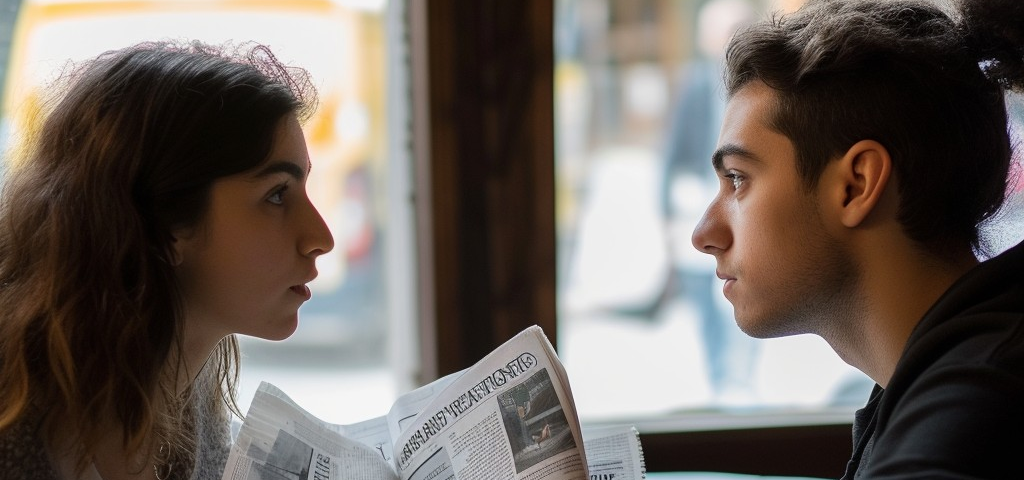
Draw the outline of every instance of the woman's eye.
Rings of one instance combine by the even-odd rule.
[[[284,195],[287,190],[287,186],[281,186],[270,194],[270,195],[267,199],[267,201],[275,205],[282,205],[284,201]]]

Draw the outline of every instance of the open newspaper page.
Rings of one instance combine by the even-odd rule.
[[[625,426],[583,427],[583,435],[588,464],[589,476],[590,480],[641,480],[646,478],[646,466],[639,437],[639,433],[634,426],[624,425]]]
[[[301,408],[276,387],[264,382],[257,391],[228,459],[222,480],[339,480],[343,479],[398,480],[391,464],[383,459],[383,451],[371,445],[391,447],[384,418],[359,423],[349,427],[329,424],[318,419]]]
[[[564,370],[540,327],[531,327],[513,338],[472,367],[447,376],[399,397],[387,415],[345,426],[322,421],[295,404],[283,391],[265,382],[259,386],[229,457],[222,480],[325,480],[329,479],[386,480],[561,479],[585,479],[588,465],[592,480],[643,480],[644,463],[637,433],[631,426],[592,428],[581,433]]]
[[[395,441],[395,464],[401,480],[453,479],[458,480],[499,479],[536,480],[587,479],[587,471],[581,431],[564,370],[541,328],[533,325],[495,350],[472,367],[462,372],[415,417],[389,417]]]
[[[432,400],[436,397],[463,372],[456,372],[400,396],[393,404],[387,416],[372,420],[377,428],[376,422],[380,422],[380,427],[387,433],[388,445],[379,447],[384,459],[394,468],[395,461],[391,439],[396,438],[400,434],[399,425],[403,424],[407,425],[411,422],[401,420],[406,419],[410,420],[426,408]]]
[[[392,434],[389,428],[388,418],[401,418],[413,416],[420,411],[450,383],[458,376],[459,372],[447,376],[400,396],[393,405],[389,414],[350,425],[340,425],[322,421],[299,406],[277,387],[266,382],[261,383],[252,402],[230,456],[223,480],[237,480],[249,478],[262,480],[275,479],[319,480],[328,478],[395,479]],[[281,459],[295,455],[267,454],[274,449],[279,437],[283,439],[295,436],[303,445],[297,450],[326,451],[328,445],[337,444],[349,450],[332,461],[329,468],[321,464],[318,477],[314,454],[310,456],[309,465],[295,466],[290,458],[282,464]],[[374,456],[387,468],[387,473],[382,477],[376,462],[370,462],[374,468],[366,468],[365,449],[354,447],[354,442],[369,447]],[[284,440],[277,448],[280,453],[290,440]],[[319,433],[299,435],[295,430]],[[323,473],[328,469],[341,475]]]

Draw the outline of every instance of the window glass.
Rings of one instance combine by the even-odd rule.
[[[798,4],[752,0],[556,0],[556,150],[559,253],[559,348],[568,369],[581,414],[588,418],[666,414],[674,412],[716,409],[854,409],[864,403],[872,382],[840,360],[820,338],[811,335],[760,341],[745,336],[734,323],[731,305],[723,298],[713,258],[693,250],[689,235],[719,186],[710,165],[725,102],[720,82],[725,42],[736,28],[770,10],[792,10]]]
[[[873,382],[841,360],[820,337],[808,335],[766,340],[749,339],[736,325],[715,273],[715,260],[691,247],[690,234],[719,187],[710,164],[725,104],[721,83],[721,65],[728,36],[747,22],[771,13],[798,9],[801,0],[556,0],[556,163],[558,247],[559,350],[569,372],[580,412],[586,418],[662,416],[676,412],[805,412],[807,417],[844,421],[865,402]],[[1007,249],[1024,238],[1024,177],[1020,152],[1016,155],[1005,208],[982,230],[990,248],[981,257]],[[1024,106],[1018,94],[1008,97],[1011,128],[1019,146],[1024,135]]]
[[[253,41],[267,45],[281,61],[308,70],[319,93],[319,108],[304,128],[314,170],[309,180],[310,194],[335,236],[335,249],[318,260],[319,277],[310,285],[314,297],[300,309],[300,327],[290,339],[278,343],[242,337],[243,360],[239,400],[244,412],[261,379],[275,383],[300,404],[327,421],[349,423],[385,413],[397,390],[408,388],[393,352],[400,339],[389,321],[411,323],[411,312],[389,309],[388,304],[411,305],[411,287],[397,282],[412,277],[407,202],[392,202],[405,188],[401,131],[390,126],[402,123],[406,108],[394,93],[405,79],[392,42],[400,25],[386,0],[210,1],[137,0],[133,1],[44,1],[6,2],[6,11],[18,10],[8,54],[2,126],[8,143],[32,121],[46,83],[59,75],[68,60],[85,60],[105,51],[144,41],[168,39],[195,39],[217,44]],[[396,275],[386,269],[400,268]]]

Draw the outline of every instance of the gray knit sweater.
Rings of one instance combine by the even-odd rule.
[[[37,425],[32,422],[24,421],[10,429],[0,432],[0,480],[69,480],[59,478],[58,474],[39,434]],[[212,412],[209,408],[202,410],[196,405],[195,410],[197,439],[195,456],[196,462],[195,468],[190,472],[178,470],[172,472],[172,478],[179,480],[220,480],[229,452],[231,439],[229,422],[224,407]]]

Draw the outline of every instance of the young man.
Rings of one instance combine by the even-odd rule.
[[[731,41],[726,62],[728,103],[713,164],[720,177],[720,190],[693,234],[694,247],[715,257],[725,295],[734,306],[736,321],[747,334],[761,338],[810,333],[822,336],[844,360],[878,383],[866,406],[854,419],[854,452],[843,478],[1024,478],[1024,367],[1024,243],[982,263],[975,254],[987,252],[978,226],[998,211],[1006,196],[1012,155],[1003,90],[1024,86],[1024,6],[1015,0],[966,2],[955,19],[930,4],[912,1],[812,1],[795,14],[771,19],[741,32]]]

